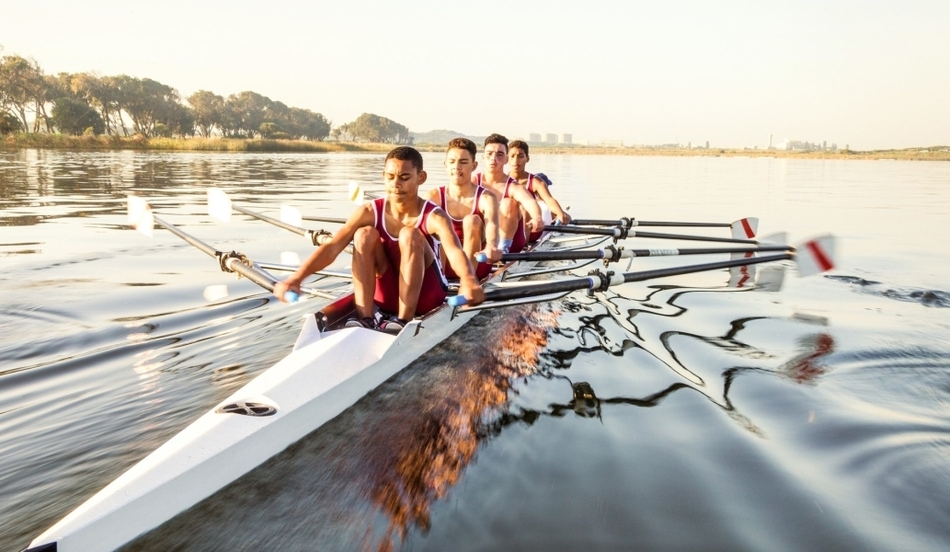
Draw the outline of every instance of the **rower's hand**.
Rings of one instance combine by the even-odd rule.
[[[479,261],[482,262],[489,262],[493,264],[501,261],[502,255],[502,251],[494,244],[488,244],[484,249],[476,254],[476,259],[479,259],[479,255],[484,255],[487,261]]]
[[[281,302],[288,303],[296,302],[297,299],[301,293],[300,283],[289,278],[288,279],[275,284],[273,293]]]
[[[478,282],[473,279],[470,283],[461,282],[460,285],[458,294],[464,296],[468,305],[478,305],[484,301],[484,290]]]
[[[526,225],[529,231],[533,233],[543,231],[544,227],[543,221],[539,219],[537,220],[534,219],[527,221]]]
[[[559,216],[557,218],[561,225],[562,224],[568,224],[571,222],[572,218],[569,214],[565,212],[561,212]]]

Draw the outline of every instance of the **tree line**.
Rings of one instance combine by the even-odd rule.
[[[47,76],[36,61],[15,55],[0,57],[0,134],[15,132],[55,132],[74,135],[84,134],[156,137],[222,136],[232,138],[299,139],[321,141],[332,135],[337,140],[406,144],[412,142],[408,128],[387,118],[365,112],[354,121],[335,127],[321,114],[307,109],[292,107],[252,91],[246,91],[224,97],[202,89],[182,100],[177,90],[155,80],[124,75],[100,76],[90,73],[61,73]]]

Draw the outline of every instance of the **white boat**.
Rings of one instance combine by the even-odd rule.
[[[354,311],[353,295],[349,293],[307,318],[291,353],[227,398],[32,541],[26,552],[92,552],[113,550],[158,526],[219,490],[332,419],[465,324],[472,316],[445,305],[422,318],[413,320],[397,335],[361,328],[341,328],[342,324]],[[514,262],[489,277],[485,285],[499,284]],[[556,247],[554,240],[545,235],[537,249]],[[553,298],[539,297],[529,302]]]

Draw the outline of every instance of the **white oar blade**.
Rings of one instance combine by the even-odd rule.
[[[154,222],[154,218],[149,205],[144,199],[133,195],[128,196],[128,218],[129,224],[141,233],[149,237],[153,237]]]
[[[788,242],[787,232],[778,232],[762,237],[758,241],[763,244],[786,245]]]
[[[366,200],[366,195],[360,185],[355,181],[349,181],[349,195],[350,201],[358,205],[363,205]]]
[[[785,265],[779,264],[777,265],[767,265],[762,267],[758,272],[755,287],[755,291],[776,292],[780,291],[784,283],[785,269]]]
[[[297,266],[301,265],[301,260],[299,256],[296,252],[290,251],[285,251],[281,253],[281,263],[286,265]]]
[[[756,265],[740,266],[729,268],[730,276],[727,286],[731,288],[744,288],[749,286],[755,281],[756,275]],[[757,255],[753,252],[745,252],[743,253],[734,253],[730,254],[731,259],[751,259]]]
[[[734,239],[753,239],[756,235],[758,224],[758,218],[754,217],[747,217],[734,222],[730,226],[732,237]]]
[[[203,296],[207,301],[212,302],[228,297],[229,294],[228,285],[212,285],[205,288],[203,292]]]
[[[836,257],[835,256],[835,245],[833,236],[829,235],[825,235],[808,241],[804,243],[796,248],[797,252],[796,257],[800,276],[808,276],[827,271],[835,268]]]
[[[299,227],[303,226],[303,220],[301,212],[297,209],[288,205],[281,205],[281,221],[287,224]]]
[[[207,191],[208,211],[208,215],[222,222],[229,222],[232,214],[232,202],[226,193],[222,190],[215,188],[209,188]]]

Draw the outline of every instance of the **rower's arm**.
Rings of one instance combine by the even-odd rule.
[[[427,229],[430,234],[436,236],[444,250],[445,257],[454,271],[459,277],[459,294],[475,302],[470,304],[480,304],[484,299],[484,293],[474,274],[474,271],[468,257],[462,248],[445,212],[440,209],[436,209],[431,212],[427,219]]]
[[[563,224],[568,224],[571,220],[570,215],[566,213],[550,192],[546,183],[539,178],[535,180],[534,188],[540,199],[544,201],[556,219],[560,221]]]
[[[544,227],[541,210],[537,202],[534,197],[524,186],[509,186],[509,193],[515,201],[517,201],[528,214],[530,219],[529,223],[533,225],[532,231],[541,231]]]
[[[351,243],[356,232],[360,227],[373,225],[375,220],[371,204],[365,204],[354,211],[346,222],[332,237],[329,242],[319,246],[296,271],[283,281],[275,284],[274,295],[284,302],[284,293],[290,289],[300,294],[300,284],[310,275],[329,266],[347,246]]]
[[[482,252],[493,262],[498,262],[501,258],[501,251],[497,249],[499,234],[498,201],[495,195],[489,191],[481,194],[477,208],[481,213],[484,219],[485,247]]]

